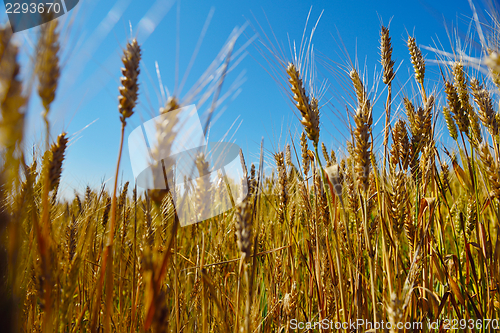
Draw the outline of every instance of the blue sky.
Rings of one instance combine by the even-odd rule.
[[[125,0],[111,1],[81,0],[79,4],[63,21],[62,75],[58,94],[51,113],[52,139],[62,131],[67,131],[72,140],[64,166],[62,189],[65,194],[83,193],[86,185],[97,187],[101,182],[113,180],[119,144],[120,124],[117,103],[122,49],[131,36],[137,37],[143,51],[139,105],[127,125],[127,134],[143,122],[157,115],[161,102],[155,64],[159,66],[163,83],[172,93],[176,85],[176,67],[182,79],[208,16],[213,10],[213,15],[184,88],[180,93],[181,99],[215,57],[234,28],[250,23],[238,41],[236,48],[241,47],[259,31],[258,24],[262,25],[266,33],[271,33],[271,26],[277,39],[287,47],[288,39],[300,41],[308,13],[311,8],[310,28],[322,13],[313,41],[318,59],[333,66],[348,64],[348,58],[357,59],[362,72],[366,70],[368,86],[372,85],[374,72],[380,72],[378,48],[380,23],[390,23],[392,41],[394,50],[393,57],[398,65],[402,62],[395,89],[411,89],[408,71],[411,66],[405,42],[409,33],[417,38],[417,44],[433,46],[440,39],[443,49],[452,51],[446,30],[457,26],[463,38],[471,21],[471,11],[467,0],[443,1],[260,1],[215,1]],[[247,55],[229,76],[224,91],[243,74],[244,79],[223,113],[211,127],[210,141],[220,140],[229,130],[229,137],[244,150],[248,165],[258,160],[260,141],[264,136],[266,152],[272,152],[290,141],[289,132],[297,138],[300,128],[298,120],[285,93],[266,71],[266,61],[251,43],[246,48]],[[335,115],[335,110],[345,110],[338,96],[348,96],[339,86],[337,77],[319,65],[317,74],[331,83],[323,101],[331,100],[330,106],[323,108],[321,139],[330,148],[337,150],[345,144],[346,125]],[[41,145],[42,137],[41,105],[34,96],[30,102],[26,139],[27,149]],[[25,52],[33,52],[37,32],[37,28],[17,34]],[[125,143],[120,175],[125,180],[132,180],[131,166],[127,147]],[[428,64],[427,71],[429,79],[439,79],[437,65]],[[379,92],[381,98],[376,104],[374,120],[381,115],[385,92]],[[435,53],[423,50],[426,59],[435,59]],[[24,75],[31,75],[26,65]],[[176,65],[177,51],[180,59]],[[177,49],[177,33],[180,43]]]

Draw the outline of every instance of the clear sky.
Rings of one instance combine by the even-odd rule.
[[[347,56],[358,61],[362,72],[366,70],[368,86],[372,85],[374,72],[380,72],[378,47],[381,22],[390,26],[396,64],[401,64],[396,90],[404,86],[409,89],[408,70],[411,66],[406,46],[408,33],[416,37],[418,44],[432,46],[439,40],[445,50],[452,51],[446,31],[458,27],[461,37],[466,35],[472,13],[467,0],[411,1],[364,0],[314,1],[240,1],[228,0],[206,1],[183,0],[179,1],[163,0],[81,0],[79,4],[62,22],[62,74],[59,91],[50,115],[53,139],[62,131],[66,131],[71,139],[64,167],[62,189],[65,194],[83,193],[87,184],[96,187],[102,182],[112,180],[119,147],[120,125],[117,103],[122,49],[131,36],[137,37],[143,51],[140,81],[140,98],[136,112],[127,123],[127,135],[143,122],[157,115],[161,102],[155,64],[159,66],[163,84],[172,94],[176,86],[176,68],[182,80],[208,16],[213,14],[196,59],[182,91],[175,92],[182,98],[215,57],[234,28],[248,24],[235,47],[240,48],[259,31],[259,23],[267,34],[274,32],[277,39],[288,48],[288,39],[300,41],[308,13],[311,7],[310,28],[322,13],[313,41],[319,63],[328,63],[336,68],[338,63],[345,65],[349,63]],[[290,141],[290,131],[297,139],[300,127],[287,96],[266,70],[267,64],[252,43],[245,48],[247,54],[228,77],[223,92],[227,92],[235,81],[241,84],[225,105],[225,111],[211,126],[210,141],[219,140],[228,132],[228,139],[243,148],[248,163],[258,161],[260,141],[264,136],[267,155]],[[346,124],[335,114],[340,110],[344,113],[345,107],[338,98],[347,93],[338,87],[338,78],[320,65],[318,69],[318,76],[329,81],[331,85],[322,102],[332,101],[322,109],[322,127],[320,139],[330,148],[337,150],[345,144]],[[41,104],[34,96],[30,103],[26,139],[27,149],[42,145]],[[38,28],[17,34],[25,52],[33,52]],[[124,180],[133,180],[126,141],[120,170]],[[385,92],[375,94],[383,96],[376,104],[374,121],[381,116]],[[428,64],[427,72],[436,79],[439,71],[436,65]],[[422,50],[427,59],[437,58],[431,51]],[[22,75],[31,75],[26,65]],[[400,95],[394,103],[399,105]]]

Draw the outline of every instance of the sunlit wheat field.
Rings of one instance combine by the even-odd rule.
[[[147,2],[124,0],[106,3],[82,1],[69,13],[33,29],[13,33],[6,13],[0,23],[0,332],[20,332],[490,332],[500,331],[500,38],[500,8],[496,2],[471,1],[407,4],[385,1],[235,4],[225,1],[206,2],[158,0]],[[193,110],[185,120],[183,110]],[[196,124],[189,132],[185,123]]]

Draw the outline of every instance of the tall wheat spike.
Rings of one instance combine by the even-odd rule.
[[[139,88],[138,79],[140,72],[139,66],[141,58],[141,49],[136,39],[134,39],[129,43],[128,43],[123,55],[122,60],[123,64],[121,82],[122,85],[119,89],[120,94],[119,99],[119,111],[121,115],[120,119],[124,124],[127,118],[131,117],[137,101]]]
[[[355,169],[361,189],[366,192],[368,189],[368,178],[371,166],[370,159],[371,140],[372,110],[370,103],[366,95],[366,92],[362,83],[356,70],[353,69],[350,74],[353,84],[355,88],[358,101],[358,105],[354,117],[356,127],[354,131],[354,138],[355,144],[354,149],[356,158]]]
[[[105,274],[107,275],[106,284],[106,294],[104,318],[104,327],[106,332],[110,332],[111,328],[111,319],[113,292],[113,249],[114,231],[116,223],[117,191],[118,180],[126,123],[126,119],[133,115],[133,110],[136,104],[138,96],[138,84],[139,66],[141,58],[141,49],[136,39],[128,43],[123,55],[122,60],[124,67],[121,71],[124,76],[121,79],[122,85],[119,89],[120,94],[118,107],[122,124],[121,131],[121,137],[117,164],[112,198],[111,199],[111,208],[108,238],[103,253],[99,279],[96,287],[97,289],[91,324],[91,331],[96,332],[100,305],[100,301]]]
[[[380,61],[383,68],[383,75],[382,79],[383,83],[387,85],[391,83],[394,78],[394,72],[393,68],[394,66],[394,62],[392,59],[392,51],[393,51],[391,43],[391,39],[389,35],[389,28],[381,25],[380,38],[380,53],[381,59]]]

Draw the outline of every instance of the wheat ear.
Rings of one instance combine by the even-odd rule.
[[[495,112],[493,108],[493,103],[489,91],[482,86],[477,79],[473,78],[470,82],[473,97],[475,102],[478,107],[478,111],[480,119],[483,124],[495,139],[498,135],[499,131]]]
[[[6,172],[6,186],[8,190],[14,181],[18,179],[17,175],[19,170],[20,160],[16,152],[23,138],[24,118],[24,113],[21,111],[27,99],[22,95],[22,83],[19,77],[20,71],[20,66],[18,62],[18,46],[12,40],[12,32],[10,26],[5,26],[0,28],[0,145],[5,148],[4,159],[5,163],[4,167]]]
[[[396,122],[392,132],[393,141],[390,152],[391,156],[390,162],[393,170],[399,165],[402,170],[407,170],[410,160],[410,149],[411,151],[410,143],[404,120],[401,119]]]
[[[289,80],[293,94],[293,98],[296,102],[296,107],[300,112],[302,117],[301,122],[307,134],[308,138],[316,144],[318,143],[319,137],[319,110],[317,100],[310,102],[305,89],[301,78],[300,77],[300,73],[297,69],[294,64],[290,63],[287,68],[287,73],[289,76]]]
[[[492,156],[489,148],[486,143],[482,143],[478,149],[479,156],[483,163],[490,185],[492,189],[490,195],[491,196],[500,199],[500,177],[499,166],[495,161]]]
[[[64,156],[67,145],[68,140],[66,137],[66,133],[63,133],[58,136],[56,143],[51,146],[50,152],[51,156],[50,163],[48,169],[49,189],[51,190],[56,189],[59,185],[60,180],[62,171],[62,164],[64,160]]]
[[[305,178],[307,178],[307,177],[309,170],[310,163],[308,162],[310,161],[308,153],[308,147],[307,138],[305,132],[302,132],[300,140],[301,148],[302,167]]]
[[[278,178],[278,195],[279,199],[278,206],[278,220],[281,225],[286,219],[285,213],[286,215],[287,199],[287,176],[285,164],[284,156],[283,152],[279,152],[275,154],[275,159],[277,168]]]
[[[355,144],[354,149],[356,158],[355,169],[359,181],[359,185],[365,193],[368,189],[368,178],[370,170],[370,152],[371,142],[370,140],[371,134],[372,116],[370,102],[367,98],[365,90],[363,85],[356,70],[353,69],[350,74],[351,79],[355,88],[358,102],[358,106],[354,118],[356,126],[354,133],[354,138]]]
[[[394,62],[392,59],[392,51],[393,51],[391,43],[391,39],[389,35],[389,28],[381,25],[380,40],[380,48],[381,64],[383,68],[383,75],[382,80],[384,84],[389,85],[392,81],[394,77],[394,72],[393,70]]]
[[[60,75],[59,58],[59,34],[57,30],[58,24],[57,18],[43,25],[41,31],[38,48],[40,55],[38,58],[37,71],[39,82],[38,92],[44,107],[44,118],[49,111],[51,103],[54,101]]]
[[[443,113],[448,130],[451,137],[456,141],[458,137],[458,135],[457,128],[452,115],[448,107],[444,106],[443,107]]]
[[[462,107],[457,90],[450,82],[446,81],[445,84],[445,91],[448,102],[448,107],[453,115],[453,117],[457,124],[460,131],[466,134],[470,133],[469,132],[469,120],[465,111]]]
[[[425,103],[426,99],[425,91],[424,87],[425,65],[425,61],[421,51],[419,47],[417,46],[415,38],[409,36],[407,43],[407,46],[409,50],[411,58],[411,62],[414,68],[415,77],[416,81],[420,84],[422,91],[424,103]]]
[[[486,58],[486,64],[488,67],[491,78],[494,84],[496,85],[497,89],[500,89],[500,58],[498,52],[495,51],[489,48],[487,49],[488,55]]]
[[[121,81],[122,85],[119,89],[120,94],[119,99],[119,111],[121,115],[120,120],[125,124],[126,119],[132,116],[138,97],[138,77],[140,72],[139,67],[141,56],[141,49],[136,39],[133,39],[132,42],[128,43],[123,55],[122,60],[123,64]]]

